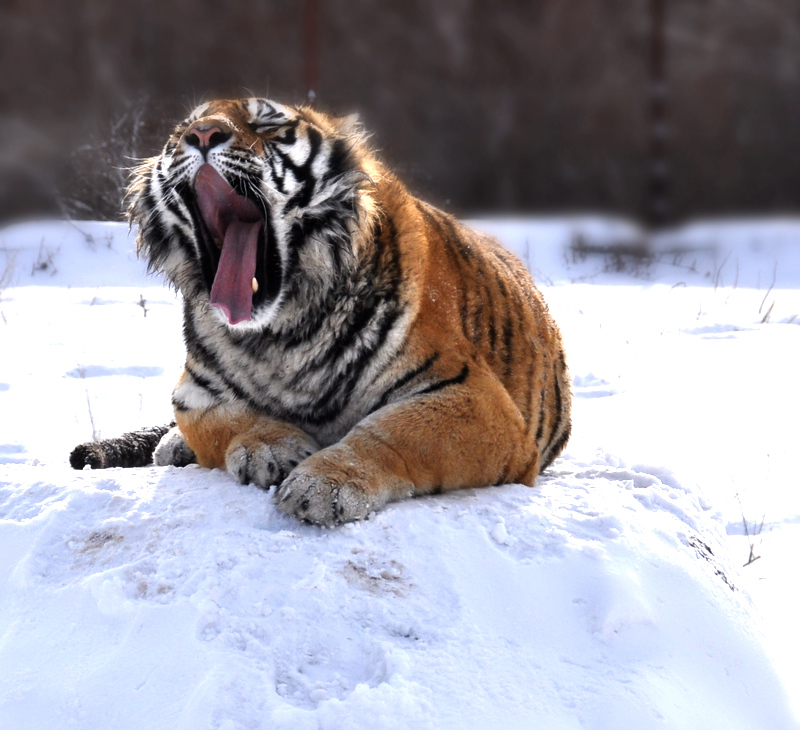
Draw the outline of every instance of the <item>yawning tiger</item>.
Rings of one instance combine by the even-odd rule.
[[[449,215],[413,197],[371,152],[357,121],[259,99],[205,103],[177,128],[161,153],[136,169],[130,188],[129,218],[138,228],[138,249],[155,271],[163,272],[183,296],[186,367],[172,397],[176,425],[134,432],[119,439],[80,445],[70,457],[75,468],[156,463],[225,468],[241,482],[276,487],[278,507],[306,521],[328,525],[362,518],[389,501],[446,490],[514,482],[529,484],[560,453],[569,438],[571,394],[560,333],[523,265],[492,238],[465,227]]]

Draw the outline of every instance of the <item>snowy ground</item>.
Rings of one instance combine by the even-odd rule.
[[[596,243],[635,243],[640,232],[622,220],[565,219],[476,222],[501,237],[533,270],[565,335],[573,378],[575,432],[566,452],[532,490],[515,484],[393,504],[367,521],[328,531],[304,525],[276,512],[268,494],[214,471],[166,468],[73,472],[65,460],[76,442],[170,420],[169,395],[182,363],[179,301],[136,261],[124,225],[37,223],[0,230],[0,668],[0,729],[11,730],[166,728],[238,730],[246,728],[586,728],[604,730],[800,728],[800,641],[794,584],[800,537],[800,493],[797,475],[800,329],[800,220],[696,223],[655,241],[659,263],[617,271],[617,259],[581,253]]]

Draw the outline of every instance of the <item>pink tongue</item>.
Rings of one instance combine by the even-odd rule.
[[[195,182],[199,208],[205,223],[213,237],[222,250],[210,297],[211,304],[223,310],[231,324],[250,320],[252,309],[252,282],[255,274],[258,238],[263,220],[260,212],[253,202],[237,194],[233,189],[211,165],[205,163],[198,172]]]
[[[229,223],[224,239],[218,268],[211,291],[210,302],[224,311],[230,324],[234,324],[251,319],[253,289],[252,282],[255,274],[257,246],[261,223],[246,223],[237,221]]]

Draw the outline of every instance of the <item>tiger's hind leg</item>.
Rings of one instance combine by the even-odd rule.
[[[178,427],[174,426],[161,438],[155,449],[153,456],[153,463],[157,466],[172,466],[183,467],[196,462],[196,457],[194,453],[188,445]]]

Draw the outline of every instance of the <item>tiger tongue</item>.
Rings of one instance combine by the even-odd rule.
[[[258,240],[261,226],[261,222],[251,223],[236,221],[229,224],[226,230],[218,267],[211,290],[210,303],[224,311],[230,324],[251,320],[253,288],[253,281],[256,269],[256,259]]]
[[[213,237],[221,247],[220,260],[211,290],[211,304],[223,310],[231,324],[251,320],[253,281],[255,273],[259,232],[263,221],[260,212],[253,202],[237,194],[222,176],[210,164],[204,164],[198,172],[195,181],[195,189],[201,214],[206,225]]]

